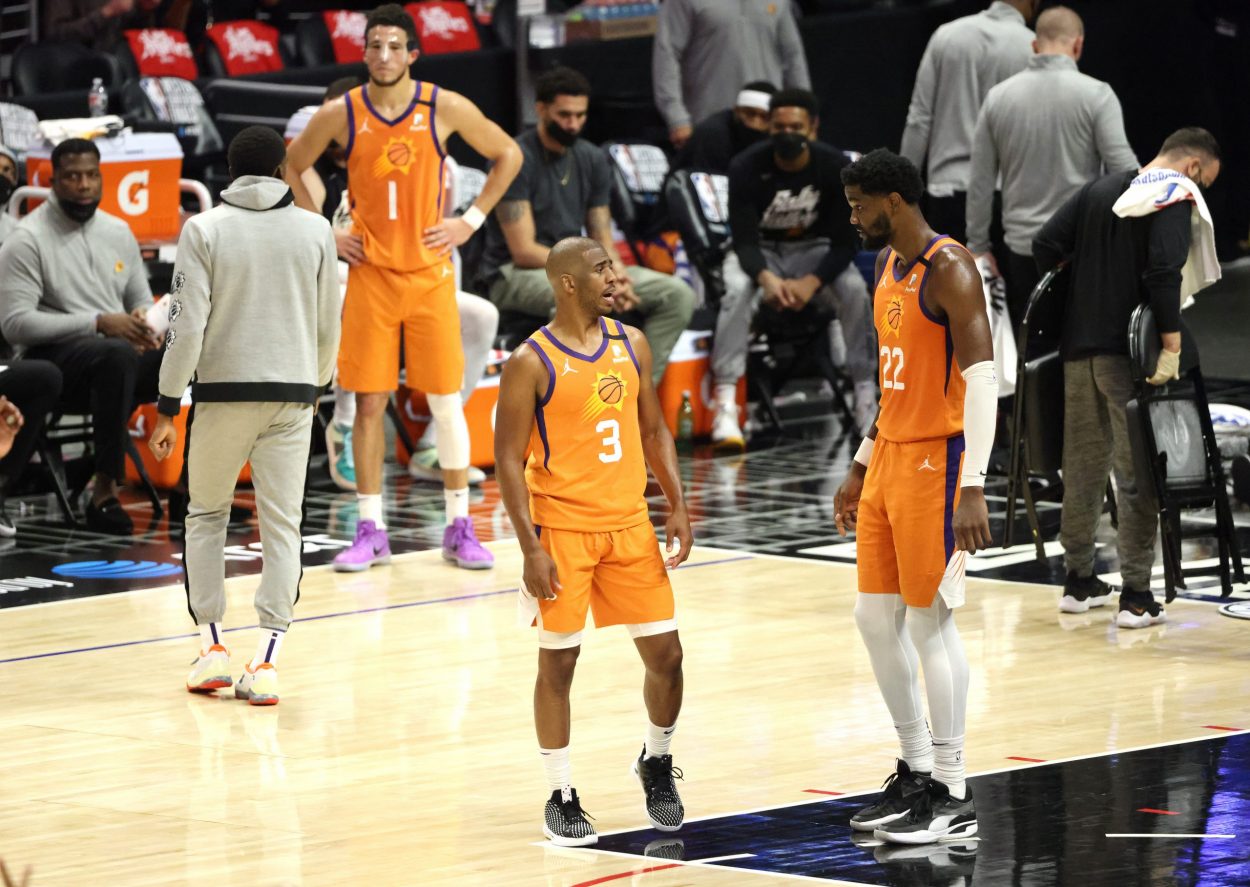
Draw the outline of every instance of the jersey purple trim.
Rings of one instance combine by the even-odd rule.
[[[559,341],[549,330],[545,325],[539,330],[554,346],[567,355],[587,362],[594,363],[603,355],[607,348],[609,334],[604,319],[600,317],[600,323],[603,339],[597,352],[592,356],[585,355],[569,348]]]
[[[625,347],[637,371],[640,375],[641,371],[639,361],[633,349],[627,334],[622,323],[618,320],[615,321],[620,336],[624,341]]]
[[[918,262],[922,260],[935,243],[947,236],[939,234],[930,240],[921,253],[905,266],[902,277],[897,273],[897,262],[892,262],[890,269],[895,283],[900,282],[907,273]],[[897,251],[894,256],[897,257]]]
[[[436,126],[436,104],[439,87],[432,84],[432,93],[429,101],[430,125],[430,131],[437,151],[438,151],[440,158],[445,158],[446,154],[438,137]]]
[[[393,127],[407,117],[414,109],[418,103],[421,91],[421,82],[417,81],[412,101],[405,111],[393,120],[389,120],[381,115],[374,107],[368,95],[367,86],[361,86],[361,95],[365,105],[369,112],[388,127]]]
[[[345,95],[349,130],[348,141],[346,146],[345,157],[350,158],[352,150],[354,144],[355,128],[354,120],[355,116],[354,109],[354,103],[351,99],[350,92]]]
[[[547,470],[551,453],[545,419],[544,408],[549,402],[554,393],[556,381],[556,374],[552,363],[541,347],[530,338],[524,341],[540,357],[547,371],[549,380],[546,394],[537,405],[535,413],[536,424],[544,449],[543,467]]]
[[[960,460],[965,448],[964,437],[962,433],[947,439],[944,518],[943,528],[944,536],[945,564],[949,562],[954,551],[955,543],[952,525],[955,493],[958,488],[960,477]]]

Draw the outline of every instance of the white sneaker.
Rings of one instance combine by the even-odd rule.
[[[332,420],[326,427],[325,438],[328,466],[331,477],[336,486],[345,491],[355,491],[357,487],[354,465],[354,455],[352,445],[352,425],[339,425]]]
[[[410,460],[408,467],[409,474],[412,479],[443,483],[443,476],[435,447],[419,447]],[[485,472],[475,466],[470,465],[467,470],[467,481],[469,486],[479,486],[486,480]]]
[[[252,705],[276,705],[279,701],[278,679],[275,666],[268,662],[264,662],[253,671],[249,662],[235,688],[235,697],[246,700]]]
[[[230,670],[229,651],[220,644],[213,644],[207,652],[202,652],[192,664],[192,668],[186,680],[186,687],[189,692],[204,693],[231,686],[233,682],[229,674]]]
[[[742,430],[738,421],[738,408],[736,404],[718,404],[713,419],[711,436],[713,445],[717,450],[735,450],[740,451],[745,449],[745,441]]]

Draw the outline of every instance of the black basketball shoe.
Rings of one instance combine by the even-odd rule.
[[[930,779],[922,793],[916,796],[915,802],[909,811],[901,817],[874,830],[875,837],[884,841],[907,844],[922,844],[931,843],[947,838],[969,838],[977,833],[977,820],[971,790],[967,788],[967,797],[961,801],[952,798],[946,785]]]
[[[646,758],[645,745],[643,751],[631,767],[644,790],[646,812],[653,827],[661,831],[677,831],[684,821],[684,808],[675,784],[675,779],[683,779],[682,770],[673,767],[672,756],[668,755]]]
[[[1126,585],[1121,592],[1119,600],[1119,610],[1116,621],[1119,627],[1130,629],[1143,628],[1166,622],[1166,615],[1160,604],[1156,602],[1151,591],[1138,591]]]
[[[597,842],[597,835],[594,828],[587,819],[588,815],[582,810],[576,791],[570,787],[553,792],[546,805],[544,813],[544,834],[553,844],[572,847],[593,845]]]
[[[905,761],[897,758],[897,769],[883,784],[885,790],[881,798],[852,815],[850,825],[854,830],[871,832],[877,827],[892,822],[906,814],[929,779],[929,773],[913,773]]]
[[[1080,577],[1073,571],[1069,571],[1065,580],[1064,593],[1059,605],[1060,612],[1069,613],[1084,613],[1090,609],[1104,606],[1114,589],[1094,575],[1087,577]]]

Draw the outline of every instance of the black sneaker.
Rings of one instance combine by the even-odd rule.
[[[969,838],[977,833],[977,820],[971,790],[967,788],[967,797],[961,801],[952,798],[946,785],[930,779],[922,793],[916,796],[914,805],[902,817],[875,829],[874,834],[878,839],[892,843],[913,844],[926,844],[949,838]]]
[[[1129,629],[1146,628],[1166,621],[1166,615],[1162,607],[1154,599],[1151,591],[1138,591],[1126,585],[1121,592],[1119,602],[1119,610],[1116,621],[1119,627]]]
[[[892,822],[906,814],[929,779],[929,773],[913,773],[905,761],[897,758],[897,769],[883,784],[885,791],[879,800],[852,815],[850,822],[852,828],[859,831],[872,832],[876,827]]]
[[[649,842],[644,849],[643,855],[647,857],[674,860],[684,860],[685,854],[684,841],[679,838],[664,838]]]
[[[575,789],[566,788],[553,792],[546,804],[544,814],[544,834],[553,844],[572,847],[593,845],[597,842],[597,833],[587,819],[588,815],[582,809]]]
[[[131,519],[116,497],[110,497],[98,505],[93,502],[89,502],[86,508],[86,522],[88,529],[94,532],[119,536],[128,536],[134,534],[134,526]]]
[[[684,820],[684,808],[675,785],[675,779],[684,779],[681,769],[673,767],[671,754],[646,759],[645,745],[643,751],[631,767],[645,792],[645,805],[648,818],[655,829],[668,832],[679,830]]]
[[[1069,571],[1065,580],[1064,593],[1059,605],[1060,612],[1069,613],[1084,613],[1090,609],[1104,606],[1114,589],[1094,575],[1087,577],[1080,577],[1073,571]]]

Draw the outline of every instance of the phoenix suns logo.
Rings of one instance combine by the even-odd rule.
[[[615,372],[605,373],[597,372],[595,380],[591,384],[591,392],[583,408],[582,415],[583,420],[593,420],[608,410],[622,411],[626,392],[626,384],[623,378]]]

